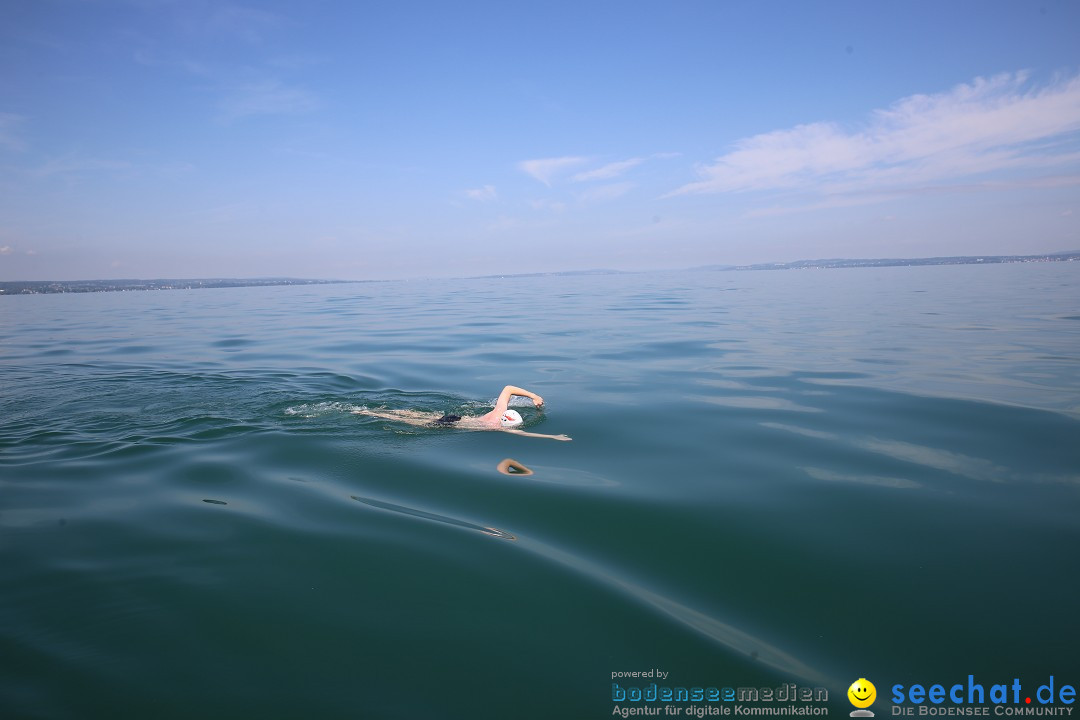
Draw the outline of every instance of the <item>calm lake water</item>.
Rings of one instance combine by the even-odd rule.
[[[847,687],[862,676],[878,685],[877,717],[888,717],[892,684],[1021,681],[1027,693],[1050,678],[1080,686],[1080,263],[491,279],[0,298],[0,718],[612,718],[612,673],[661,669],[667,680],[617,679],[626,686],[825,687],[831,717],[848,717]],[[483,413],[508,382],[544,395],[545,412],[522,405],[528,431],[571,435],[568,444],[501,433],[413,427],[351,413],[360,407]],[[533,475],[504,475],[495,468],[506,457],[533,469]]]

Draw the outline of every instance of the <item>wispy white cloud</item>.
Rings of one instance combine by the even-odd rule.
[[[21,151],[26,149],[26,144],[21,135],[21,128],[25,120],[23,116],[17,114],[5,112],[0,112],[0,148],[15,151]]]
[[[166,49],[160,49],[154,40],[139,36],[132,41],[141,44],[132,50],[132,60],[139,65],[150,68],[163,68],[174,71],[179,71],[201,79],[214,79],[222,73],[207,62]]]
[[[133,165],[126,161],[87,157],[77,154],[69,154],[52,158],[30,171],[33,176],[40,178],[60,177],[69,179],[83,174],[99,172],[110,172],[115,173],[133,170]]]
[[[733,150],[699,169],[700,179],[672,191],[669,195],[781,190],[798,190],[824,194],[851,193],[896,193],[1010,169],[1059,167],[1080,161],[1080,154],[1061,151],[1060,144],[1080,129],[1080,77],[1064,78],[1040,88],[1031,87],[1026,72],[982,78],[935,95],[916,95],[902,99],[889,108],[875,111],[859,129],[848,129],[834,123],[819,122],[752,136],[736,142]]]
[[[185,175],[193,172],[197,169],[195,165],[186,161],[173,161],[164,163],[155,167],[154,170],[158,175],[165,177],[173,177]]]
[[[644,160],[641,158],[633,158],[622,161],[609,163],[605,165],[595,169],[578,173],[570,179],[575,182],[584,182],[609,179],[619,177],[627,171],[641,164]]]
[[[321,107],[321,101],[315,93],[294,82],[290,83],[281,78],[296,74],[305,65],[315,65],[322,61],[314,58],[288,57],[272,58],[264,62],[266,67],[247,65],[240,67],[212,62],[160,48],[153,39],[137,36],[133,41],[141,45],[132,52],[133,61],[146,67],[159,68],[181,73],[198,81],[200,90],[209,87],[218,98],[216,105],[218,119],[229,122],[253,116],[272,115],[296,115],[315,111]]]
[[[557,180],[564,179],[573,182],[595,182],[601,180],[611,180],[621,177],[634,168],[650,160],[667,160],[680,157],[678,152],[659,152],[640,158],[631,158],[608,163],[587,169],[566,177],[573,169],[585,165],[593,164],[593,159],[574,155],[561,158],[545,158],[538,160],[527,160],[517,164],[521,170],[549,187]]]
[[[495,186],[489,185],[484,185],[483,187],[474,189],[469,189],[465,191],[465,195],[470,199],[484,202],[496,200],[498,196]]]
[[[250,43],[262,43],[267,33],[280,27],[286,22],[283,16],[258,8],[229,3],[211,5],[211,11],[205,19],[205,28],[212,33],[218,33],[240,38]]]
[[[680,153],[656,153],[651,155],[610,162],[588,169],[583,169],[566,177],[573,169],[594,164],[593,158],[578,156],[571,156],[530,160],[519,163],[519,168],[537,180],[549,186],[557,180],[566,180],[573,183],[584,183],[616,179],[650,160],[680,158]]]
[[[268,115],[289,115],[302,114],[316,110],[319,106],[319,101],[315,95],[303,88],[296,86],[289,86],[275,79],[264,79],[236,86],[223,100],[220,105],[224,119],[231,121],[251,116]]]
[[[574,156],[528,160],[520,162],[518,167],[524,172],[545,185],[550,186],[552,181],[555,177],[587,162],[587,158]]]
[[[566,204],[562,202],[543,199],[533,200],[530,204],[533,209],[539,211],[550,212],[556,214],[563,213],[566,209]]]
[[[860,206],[878,203],[898,196],[933,195],[951,195],[1014,190],[1071,187],[1080,185],[1080,174],[1025,178],[1009,181],[956,182],[945,184],[924,183],[878,187],[868,184],[867,189],[839,183],[829,185],[824,183],[818,190],[814,200],[784,203],[748,210],[746,217],[761,217],[780,216],[809,211]],[[1062,156],[1056,159],[1061,162],[1080,162],[1080,155]]]
[[[9,245],[0,246],[0,256],[20,255],[29,256],[33,256],[38,255],[36,251],[32,249],[21,250],[15,247]]]
[[[118,4],[127,5],[142,11],[155,21],[169,28],[199,39],[210,39],[225,38],[231,40],[240,40],[253,44],[263,43],[275,31],[294,23],[288,16],[258,7],[259,3],[246,5],[225,0],[210,2],[196,2],[169,0],[113,0]]]
[[[318,66],[327,64],[332,61],[328,56],[311,54],[292,54],[267,58],[266,65],[283,71],[292,72],[305,71]]]

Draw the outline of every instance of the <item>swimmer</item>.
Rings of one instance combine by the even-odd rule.
[[[359,414],[407,423],[415,426],[438,427],[453,427],[472,430],[499,430],[529,437],[547,438],[562,441],[568,441],[572,439],[564,434],[554,435],[527,432],[517,428],[523,423],[522,415],[508,407],[511,397],[518,396],[529,398],[537,408],[542,408],[544,403],[541,396],[519,387],[508,385],[501,392],[492,411],[480,416],[462,416],[410,410],[355,410],[352,414]]]

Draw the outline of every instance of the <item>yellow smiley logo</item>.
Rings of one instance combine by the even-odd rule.
[[[873,704],[876,697],[876,688],[872,683],[864,678],[860,678],[851,685],[848,690],[848,697],[853,706],[861,709],[866,708]]]

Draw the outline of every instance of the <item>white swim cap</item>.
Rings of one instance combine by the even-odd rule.
[[[501,423],[503,427],[511,428],[522,424],[523,420],[521,416],[516,410],[508,409],[503,414],[501,418]]]

